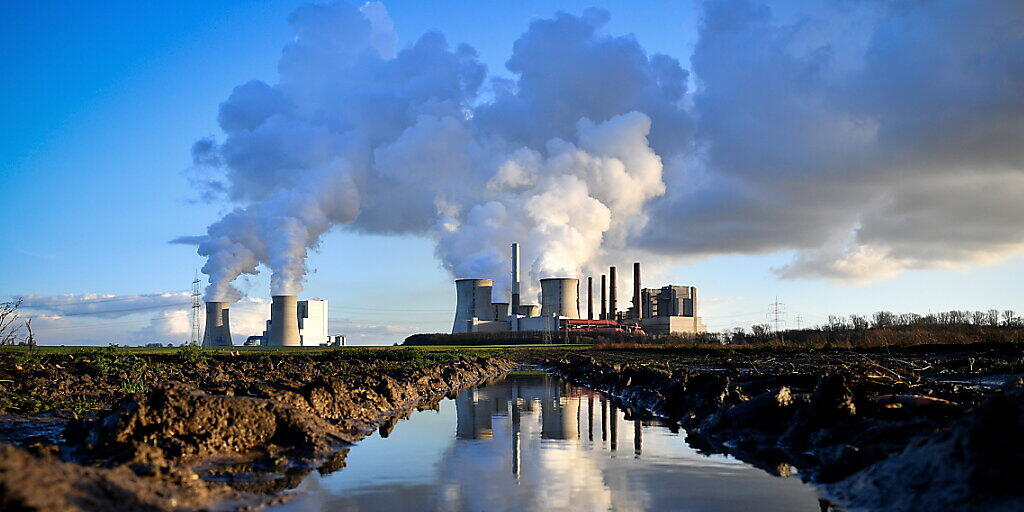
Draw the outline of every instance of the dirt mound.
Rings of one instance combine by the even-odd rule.
[[[98,457],[151,463],[160,458],[174,459],[251,451],[258,448],[292,450],[312,455],[336,449],[354,438],[325,420],[290,404],[271,399],[237,396],[222,396],[206,394],[191,386],[179,383],[166,383],[144,397],[129,398],[110,414],[98,420],[85,422],[69,432],[69,441],[83,441],[86,453]]]
[[[974,413],[956,422],[949,428],[934,434],[924,433],[901,452],[863,470],[828,488],[830,492],[847,503],[877,511],[926,510],[951,510],[995,512],[1019,510],[1024,502],[1024,489],[1019,484],[1019,470],[1024,464],[1024,384],[1018,381],[999,395],[993,397],[977,408]]]
[[[644,353],[640,351],[594,351],[584,355],[572,354],[539,362],[572,381],[621,399],[627,408],[646,410],[673,420],[687,431],[687,443],[701,451],[730,454],[773,473],[782,464],[796,466],[802,478],[831,487],[840,501],[873,510],[1019,510],[1024,493],[1013,477],[1024,463],[1024,385],[1018,384],[1001,392],[993,388],[938,380],[918,373],[959,363],[944,353],[908,361],[895,357],[888,360],[856,354],[774,353],[753,361],[742,354],[661,351]],[[1017,348],[1006,351],[1015,358]]]
[[[158,479],[139,477],[126,467],[108,468],[89,467],[63,462],[51,455],[35,456],[25,450],[6,444],[0,444],[0,510],[11,511],[63,512],[75,510],[137,512],[193,510],[236,510],[256,505],[267,500],[252,496],[244,497],[222,486],[213,486],[197,479],[187,482],[174,483]]]

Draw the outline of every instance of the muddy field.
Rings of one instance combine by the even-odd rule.
[[[824,486],[828,495],[848,507],[881,511],[938,510],[1024,510],[1024,489],[1015,476],[1024,462],[1024,352],[1018,344],[964,345],[859,350],[610,350],[573,353],[538,358],[542,364],[567,379],[617,397],[636,410],[676,420],[687,431],[687,443],[709,453],[728,453],[777,475],[797,469],[801,477]]]
[[[103,350],[70,354],[5,354],[1,370],[3,415],[0,420],[0,498],[0,510],[253,510],[279,501],[278,493],[295,486],[311,471],[332,472],[344,467],[347,446],[377,428],[385,436],[396,420],[415,409],[433,408],[445,394],[509,370],[515,362],[493,354],[456,351],[429,352],[410,350],[348,350],[315,354],[229,354],[187,350],[171,355],[137,355],[121,350]]]
[[[183,350],[168,354],[142,355],[119,349],[65,353],[0,352],[0,510],[252,510],[271,504],[313,470],[327,473],[344,468],[347,445],[377,428],[385,437],[398,418],[412,410],[433,408],[441,397],[520,365],[540,365],[569,379],[617,397],[636,414],[654,414],[677,421],[687,432],[687,442],[709,453],[729,453],[775,474],[798,470],[801,477],[823,485],[837,502],[877,510],[1019,510],[1024,495],[1013,479],[1024,458],[1024,348],[1011,343],[862,350],[576,349],[430,350],[418,349],[342,350],[319,353],[241,353]]]

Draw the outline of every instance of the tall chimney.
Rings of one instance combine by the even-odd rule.
[[[518,314],[519,308],[521,304],[520,289],[520,250],[518,242],[511,245],[512,266],[511,287],[511,310],[513,315]]]
[[[600,311],[600,315],[599,319],[603,320],[607,320],[607,309],[606,286],[606,275],[601,274],[601,287],[600,292],[601,298]]]
[[[271,312],[271,326],[268,345],[275,346],[300,346],[301,342],[298,330],[297,297],[293,295],[274,295],[272,299]]]
[[[204,336],[203,335],[202,346],[229,346],[233,345],[231,337],[229,319],[229,302],[206,302],[206,316]]]
[[[593,303],[593,278],[588,276],[587,303],[587,319],[592,321],[594,312]]]
[[[609,272],[609,304],[608,319],[613,320],[617,319],[616,283],[616,268],[611,265]]]
[[[641,319],[643,315],[641,304],[641,277],[640,262],[634,262],[633,267],[633,297],[632,301],[636,319]]]

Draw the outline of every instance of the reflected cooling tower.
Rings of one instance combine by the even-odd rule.
[[[229,303],[225,302],[206,302],[206,318],[204,335],[202,342],[202,346],[229,346],[233,345],[231,337],[229,319]]]
[[[272,297],[270,334],[266,345],[275,346],[300,346],[300,341],[297,308],[297,297],[293,295],[276,295]]]
[[[575,319],[579,318],[578,289],[579,280],[575,278],[548,278],[540,280],[542,296],[541,316],[557,316]]]
[[[455,283],[457,292],[457,304],[452,333],[470,332],[469,324],[474,317],[480,320],[493,320],[494,308],[491,302],[491,296],[493,285],[493,281],[489,279],[457,279]]]

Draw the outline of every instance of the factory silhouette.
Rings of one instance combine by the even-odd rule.
[[[539,279],[541,304],[523,303],[521,294],[520,251],[518,242],[511,245],[511,296],[508,302],[493,302],[494,280],[485,278],[463,278],[455,280],[457,298],[452,333],[551,332],[624,332],[656,335],[705,333],[707,329],[698,313],[697,287],[693,286],[665,285],[659,288],[641,288],[641,263],[633,263],[632,297],[630,306],[621,312],[618,307],[616,267],[612,266],[599,279],[599,302],[595,308],[595,277],[586,278],[586,315],[581,315],[580,294],[580,279],[575,277],[551,277]],[[328,334],[328,301],[324,299],[299,300],[296,295],[273,295],[270,318],[262,335],[247,337],[245,346],[344,346],[344,336]],[[227,302],[206,302],[206,320],[202,346],[233,346]]]
[[[452,333],[524,331],[607,331],[655,334],[696,334],[706,332],[706,328],[698,315],[697,287],[669,285],[652,289],[642,288],[640,262],[633,263],[633,293],[630,307],[624,311],[618,311],[616,267],[610,267],[607,275],[600,275],[600,306],[595,310],[593,277],[587,277],[586,294],[586,317],[580,314],[580,279],[572,277],[553,277],[540,279],[541,291],[541,305],[521,303],[519,244],[513,243],[511,247],[511,302],[493,302],[493,280],[482,278],[456,279],[457,303]]]

